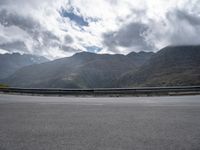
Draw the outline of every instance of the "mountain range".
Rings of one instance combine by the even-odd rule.
[[[26,54],[20,55],[22,54],[16,53],[11,53],[13,54],[6,53],[8,54],[0,54],[0,79],[6,78],[7,77],[11,75],[16,71],[21,68],[29,65],[43,63],[41,62],[46,62],[49,60],[44,57],[32,55]]]
[[[119,85],[122,87],[139,86],[185,86],[200,85],[200,46],[170,46],[161,50],[154,55],[143,65],[135,72],[136,71],[131,71],[122,76],[119,80]]]
[[[17,87],[51,88],[118,88],[127,87],[162,86],[200,85],[200,46],[169,46],[162,49],[156,53],[148,52],[141,52],[137,53],[133,52],[127,55],[122,55],[118,54],[114,55],[104,54],[98,54],[86,52],[78,53],[70,57],[63,58],[52,61],[44,62],[37,64],[33,64],[20,68],[14,73],[1,80],[1,82],[10,86]]]

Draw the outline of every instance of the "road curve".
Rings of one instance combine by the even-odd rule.
[[[155,97],[105,97],[49,97],[10,95],[0,94],[0,150],[48,150],[61,150],[65,149],[70,150],[129,150],[137,149],[146,150],[165,150],[174,149],[179,150],[200,149],[200,96],[185,96]]]

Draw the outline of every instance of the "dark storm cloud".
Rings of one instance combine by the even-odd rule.
[[[11,42],[0,44],[0,49],[4,49],[10,52],[18,51],[23,52],[28,52],[27,46],[26,46],[24,42],[20,41],[13,41],[15,42]]]
[[[69,35],[67,35],[64,37],[64,41],[66,44],[70,44],[74,42],[73,38]]]
[[[200,25],[200,16],[199,16],[192,14],[189,13],[183,10],[181,10],[175,9],[177,10],[172,11],[167,14],[167,17],[170,19],[173,15],[176,16],[178,22],[178,20],[184,20],[186,21],[192,25],[197,26],[195,25]]]
[[[55,40],[59,40],[59,38],[51,32],[45,29],[41,26],[39,22],[30,17],[26,17],[19,15],[18,15],[15,13],[8,12],[7,10],[1,10],[0,13],[0,24],[1,24],[6,27],[12,26],[16,26],[20,28],[30,34],[32,38],[34,38],[36,40],[41,36],[44,40],[45,41],[51,39]]]
[[[72,48],[73,47],[62,45],[60,45],[59,48],[64,51],[67,52],[73,52],[78,53],[76,52],[81,52],[81,50]]]
[[[170,44],[173,45],[195,45],[200,44],[200,36],[199,38],[200,32],[200,17],[196,14],[192,14],[185,10],[174,9],[174,10],[169,11],[166,15],[167,20],[166,21],[169,29],[170,29],[166,35],[165,34],[165,39],[168,38]]]
[[[6,3],[6,1],[4,0],[0,0],[0,5],[5,5]]]
[[[25,17],[15,14],[17,13],[11,12],[10,12],[4,9],[0,11],[0,22],[3,26],[7,27],[12,26],[17,26],[23,30],[30,32],[34,32],[32,31],[36,28],[39,28],[40,26],[40,24],[35,21],[30,17]]]
[[[147,32],[148,28],[145,24],[137,22],[133,22],[129,24],[122,27],[117,31],[116,32],[112,32],[104,34],[104,43],[107,47],[112,49],[118,46],[125,47],[125,48],[134,47],[141,49],[139,50],[144,50],[149,49],[148,45],[146,43],[144,38],[144,34]]]
[[[38,22],[32,18],[30,16],[26,17],[10,11],[10,12],[7,10],[5,9],[0,11],[0,24],[4,26],[5,27],[15,26],[21,29],[27,33],[31,37],[35,44],[35,47],[33,48],[41,49],[44,47],[52,46],[55,41],[59,42],[60,39],[53,33],[47,30]],[[19,44],[18,48],[22,47],[21,48],[20,51],[26,50],[22,44]],[[18,45],[16,44],[15,44],[16,46]],[[10,44],[9,42],[8,45]]]
[[[40,36],[43,40],[43,46],[48,46],[52,45],[52,43],[58,42],[61,40],[51,32],[49,31],[41,31],[41,34],[39,31],[39,36],[37,31],[36,34],[37,35],[36,38],[37,40]]]

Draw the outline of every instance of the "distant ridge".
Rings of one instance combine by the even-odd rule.
[[[19,70],[12,75],[8,78],[3,81],[10,86],[25,87],[29,87],[62,88],[110,88],[118,86],[116,82],[121,75],[130,70],[136,71],[139,67],[145,63],[154,53],[145,53],[141,55],[137,53],[133,53],[129,55],[123,55],[115,54],[117,55],[102,54],[98,54],[86,52],[82,52],[74,55],[70,57],[63,58],[49,62],[25,67]]]
[[[0,79],[5,78],[9,76],[19,69],[25,66],[31,65],[33,64],[37,64],[41,63],[46,62],[49,60],[44,57],[38,56],[33,55],[25,54],[22,55],[18,53],[14,53],[10,54],[6,53],[8,54],[0,54]]]
[[[71,57],[64,58],[45,63],[28,66],[17,71],[12,75],[5,79],[3,83],[16,87],[49,88],[115,88],[148,87],[157,86],[155,87],[164,86],[189,86],[200,85],[200,46],[168,46],[168,47],[161,49],[158,53],[144,52],[137,53],[133,52],[127,55],[119,55],[99,54],[84,52],[75,54]]]
[[[177,86],[200,85],[200,46],[169,46],[167,47],[162,49],[153,56],[150,60],[140,67],[140,69],[136,72],[130,72],[124,75],[120,78],[119,85],[122,87],[144,86]]]

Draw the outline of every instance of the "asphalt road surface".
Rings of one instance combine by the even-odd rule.
[[[141,97],[101,98],[99,97],[95,98],[87,97],[83,98],[77,97],[50,97],[28,96],[4,95],[0,93],[0,150],[200,150],[200,96],[188,96],[166,97]]]

